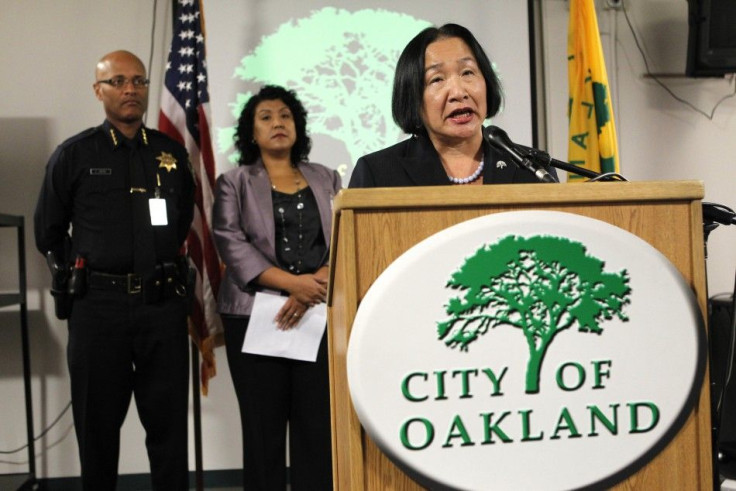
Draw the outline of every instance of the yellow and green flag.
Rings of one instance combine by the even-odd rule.
[[[614,118],[607,75],[593,0],[570,0],[568,43],[569,104],[568,109],[569,124],[568,161],[572,164],[597,172],[619,172],[618,152]],[[584,178],[568,173],[568,181],[573,182]]]

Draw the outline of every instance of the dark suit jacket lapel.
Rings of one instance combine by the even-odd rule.
[[[445,185],[450,184],[438,155],[431,142],[428,138],[421,136],[412,137],[408,145],[406,156],[399,159],[399,162],[415,185],[420,186],[428,186]]]

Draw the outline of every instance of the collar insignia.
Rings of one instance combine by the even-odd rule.
[[[167,173],[178,168],[176,165],[177,161],[172,154],[165,152],[161,152],[161,155],[155,158],[160,162],[158,168],[163,168],[167,170]]]
[[[499,160],[496,165],[497,168],[501,169],[506,167],[507,165],[505,161]]]

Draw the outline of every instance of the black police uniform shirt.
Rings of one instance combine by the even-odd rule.
[[[189,230],[193,215],[195,185],[186,148],[162,133],[142,126],[133,139],[128,139],[106,120],[102,125],[84,131],[62,143],[52,155],[48,163],[34,218],[36,246],[43,253],[52,250],[62,257],[64,240],[68,237],[71,223],[71,258],[84,257],[90,270],[114,274],[126,274],[134,271],[134,257],[141,253],[142,243],[136,238],[141,231],[145,233],[156,262],[171,261],[178,255]],[[148,200],[156,197],[166,201],[167,225],[152,226]]]

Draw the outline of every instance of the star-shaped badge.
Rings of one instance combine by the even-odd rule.
[[[167,173],[177,168],[176,163],[178,162],[171,153],[161,152],[160,156],[155,158],[160,162],[158,167],[167,169]]]

